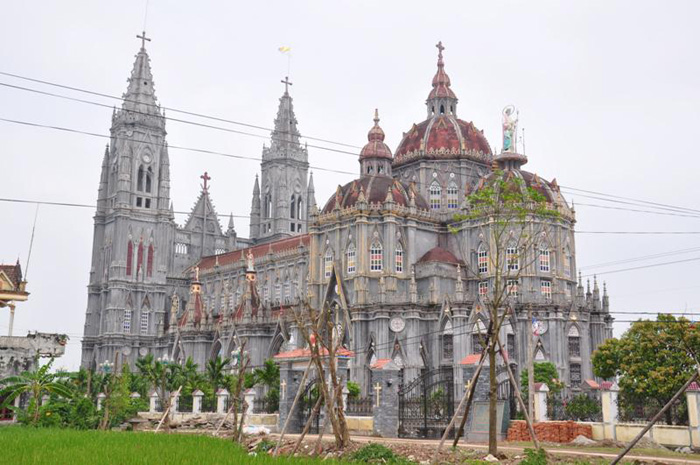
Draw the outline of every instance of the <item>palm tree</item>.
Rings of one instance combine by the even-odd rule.
[[[231,360],[230,358],[223,358],[217,355],[216,359],[210,360],[207,362],[206,369],[206,375],[214,390],[224,386],[225,382],[224,380],[225,372]]]
[[[53,363],[54,359],[52,357],[48,363],[32,371],[26,371],[19,375],[7,377],[0,381],[0,385],[4,386],[0,391],[0,397],[5,397],[4,406],[9,405],[17,397],[25,393],[29,393],[31,397],[30,408],[33,405],[34,410],[33,415],[33,423],[37,424],[39,417],[39,409],[41,405],[42,397],[47,394],[55,394],[64,397],[72,397],[73,393],[72,389],[67,385],[57,380],[57,375],[48,371]]]

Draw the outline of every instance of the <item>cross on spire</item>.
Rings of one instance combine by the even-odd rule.
[[[211,178],[208,174],[209,173],[205,171],[205,173],[199,178],[203,179],[203,189],[205,192],[208,191],[208,181],[212,179]]]
[[[280,82],[285,84],[285,94],[289,93],[288,92],[288,86],[292,85],[294,84],[290,82],[287,75],[286,75],[284,80],[280,80],[282,81]]]
[[[436,43],[436,48],[438,48],[439,52],[438,58],[443,58],[442,52],[445,48],[442,44],[442,43],[440,40],[437,45]]]
[[[151,38],[148,38],[144,30],[141,35],[137,35],[136,37],[141,39],[142,43],[142,44],[141,48],[144,49],[145,47],[145,42],[147,41],[151,42]]]

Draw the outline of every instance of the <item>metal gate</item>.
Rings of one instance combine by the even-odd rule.
[[[443,434],[454,413],[454,396],[453,371],[451,367],[443,367],[426,372],[406,385],[399,388],[399,436],[411,438],[438,438]]]
[[[318,381],[314,380],[308,383],[302,392],[302,394],[299,400],[298,413],[300,421],[300,432],[304,427],[309,418],[320,395],[320,391],[316,385]],[[318,434],[319,430],[319,424],[321,409],[315,417],[310,426],[308,433],[311,434]]]

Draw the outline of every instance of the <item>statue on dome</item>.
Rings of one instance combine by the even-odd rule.
[[[507,105],[503,111],[503,120],[502,124],[503,134],[503,152],[516,152],[515,138],[517,137],[517,133],[518,113],[513,105]]]

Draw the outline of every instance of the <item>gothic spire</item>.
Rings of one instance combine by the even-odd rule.
[[[283,95],[280,99],[277,115],[272,133],[272,149],[278,148],[283,150],[288,149],[290,144],[298,148],[300,135],[297,126],[297,121],[294,112],[292,99],[288,91],[288,87],[293,84],[286,79],[281,82],[285,84],[285,91]]]
[[[156,116],[161,116],[160,109],[155,95],[153,77],[150,66],[150,59],[145,47],[145,41],[150,39],[145,38],[145,33],[143,33],[142,45],[136,57],[128,82],[128,87],[126,92],[123,97],[122,109],[137,112],[141,114]]]

